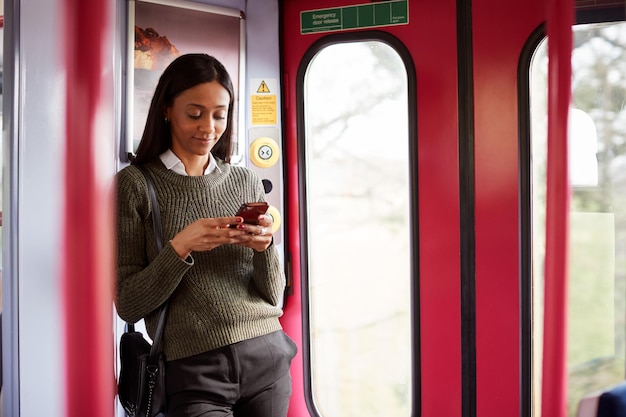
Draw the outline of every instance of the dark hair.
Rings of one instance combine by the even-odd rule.
[[[224,66],[215,58],[206,54],[197,53],[181,55],[169,64],[160,77],[150,105],[143,134],[131,164],[144,164],[155,160],[164,152],[171,147],[172,138],[169,124],[165,121],[165,110],[173,104],[175,98],[186,90],[200,84],[215,81],[219,82],[228,92],[230,96],[227,120],[227,126],[222,136],[212,150],[214,156],[229,163],[232,150],[232,136],[234,91],[231,79]]]

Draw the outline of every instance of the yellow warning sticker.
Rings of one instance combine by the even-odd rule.
[[[278,83],[276,78],[255,78],[250,80],[251,93],[250,94],[250,111],[251,117],[250,121],[251,125],[276,125],[278,121]]]
[[[270,93],[270,90],[268,86],[265,81],[264,79],[260,84],[257,90],[257,93]]]
[[[252,119],[251,121],[252,125],[266,125],[277,124],[277,95],[253,95],[251,98],[251,113]]]

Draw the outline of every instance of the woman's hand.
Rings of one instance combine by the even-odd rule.
[[[240,244],[242,238],[244,238],[250,233],[241,227],[243,219],[241,217],[231,216],[233,217],[211,218],[206,218],[200,219],[190,224],[177,234],[173,238],[170,243],[175,251],[181,259],[185,259],[190,255],[192,251],[208,251],[225,244]]]
[[[260,252],[266,250],[272,242],[273,236],[273,220],[271,216],[267,215],[259,215],[259,224],[255,225],[243,223],[237,225],[237,230],[242,230],[246,232],[246,234],[236,238],[237,240],[236,244],[250,248]]]

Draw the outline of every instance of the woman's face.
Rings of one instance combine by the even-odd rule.
[[[172,106],[167,108],[165,116],[169,119],[172,141],[172,151],[183,161],[189,158],[208,155],[226,129],[230,97],[228,91],[217,81],[197,85],[184,91],[174,99]]]

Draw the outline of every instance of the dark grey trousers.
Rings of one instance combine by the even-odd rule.
[[[297,346],[282,330],[267,335],[247,340],[187,358],[166,362],[166,388],[168,399],[168,417],[286,417],[291,391],[290,363],[297,352]]]

